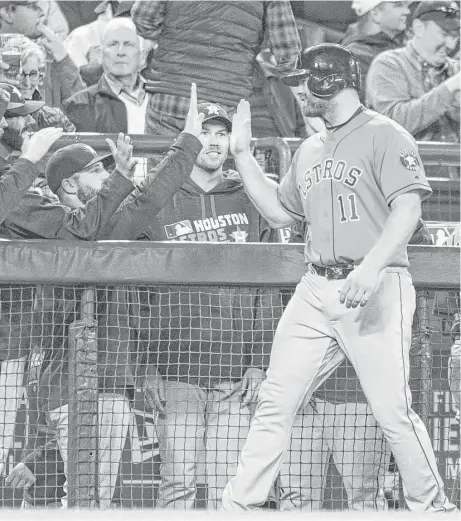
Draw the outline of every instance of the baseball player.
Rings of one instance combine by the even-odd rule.
[[[161,461],[160,473],[162,478],[157,505],[166,508],[193,508],[197,495],[197,484],[202,484],[206,473],[208,508],[220,507],[222,492],[229,479],[236,472],[238,457],[247,434],[254,403],[268,363],[275,322],[273,312],[277,305],[277,295],[236,288],[191,287],[186,290],[173,291],[169,288],[150,287],[141,293],[141,317],[147,317],[140,327],[141,350],[147,358],[145,377],[142,382],[147,402],[158,414],[157,429]],[[200,141],[204,144],[191,173],[191,178],[158,214],[140,238],[144,240],[226,243],[267,242],[275,239],[275,234],[253,205],[235,171],[222,169],[228,155],[232,123],[224,109],[217,104],[200,103],[197,110],[204,116]]]
[[[407,244],[421,215],[421,201],[431,194],[415,141],[409,133],[393,121],[362,106],[358,96],[360,72],[356,57],[344,47],[334,44],[322,44],[303,51],[300,69],[283,79],[295,88],[305,115],[322,117],[327,125],[325,131],[308,138],[294,155],[291,168],[279,186],[265,176],[250,153],[251,117],[248,101],[242,100],[234,117],[231,150],[246,188],[259,210],[273,227],[291,226],[295,220],[305,220],[308,230],[305,249],[306,271],[280,321],[275,335],[267,377],[261,386],[256,412],[240,458],[237,473],[223,492],[223,507],[228,510],[250,510],[264,503],[284,458],[294,416],[301,405],[347,355],[355,369],[374,416],[385,435],[394,455],[403,479],[405,499],[410,510],[417,512],[454,511],[455,507],[446,497],[429,436],[421,420],[412,409],[408,380],[412,317],[415,309],[415,292],[408,269]]]

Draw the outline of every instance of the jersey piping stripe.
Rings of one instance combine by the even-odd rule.
[[[334,207],[333,186],[333,182],[330,178],[330,189],[331,205],[331,209],[332,231],[332,251],[333,257],[336,263],[338,265],[338,261],[336,257],[335,248],[335,228]]]
[[[422,189],[429,195],[430,191],[430,190],[427,185],[420,183],[412,183],[395,191],[386,198],[386,202],[389,204],[390,203],[392,199],[396,198],[396,194],[400,192],[406,193],[412,191],[413,187],[418,187]]]
[[[281,199],[279,199],[279,201],[281,205],[285,210],[291,214],[298,216],[301,219],[299,220],[304,220],[305,216],[298,213],[292,210],[285,205]]]
[[[401,328],[400,332],[401,340],[401,346],[402,364],[404,376],[404,383],[403,388],[406,401],[406,409],[407,417],[411,424],[413,429],[413,431],[423,453],[430,471],[432,474],[437,485],[437,489],[440,494],[440,485],[435,474],[433,469],[429,462],[429,460],[411,419],[409,413],[409,398],[407,394],[407,382],[408,380],[405,367],[404,344],[403,337],[404,333],[403,322],[403,301],[402,292],[401,275],[398,273],[395,274],[398,276],[399,295],[400,311],[401,317],[400,324]],[[445,507],[441,507],[445,510],[446,511]]]

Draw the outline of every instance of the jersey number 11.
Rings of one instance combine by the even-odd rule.
[[[346,213],[347,208],[347,203],[343,194],[339,194],[337,198],[339,203],[341,216],[340,221],[342,223],[350,221],[355,221],[359,220],[359,217],[357,211],[356,197],[355,194],[351,194],[346,197],[349,201],[349,209],[348,216]]]

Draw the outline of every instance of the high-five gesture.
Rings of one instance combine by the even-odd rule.
[[[108,138],[106,140],[114,157],[117,170],[124,176],[129,179],[133,177],[138,160],[132,157],[133,148],[130,136],[119,133],[117,140],[117,146],[112,140]]]
[[[249,102],[245,100],[241,100],[233,117],[232,133],[230,139],[230,151],[234,157],[243,152],[249,152],[252,138],[251,125],[251,111]]]
[[[197,137],[201,136],[202,128],[202,123],[204,118],[204,114],[199,114],[197,108],[198,103],[197,100],[197,91],[196,84],[192,82],[191,89],[190,104],[188,113],[186,119],[184,130],[184,132],[191,134]]]

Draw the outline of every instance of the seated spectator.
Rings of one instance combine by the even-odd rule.
[[[97,84],[87,88],[73,96],[65,104],[65,112],[74,124],[79,132],[95,132],[108,133],[119,132],[135,134],[144,134],[144,129],[147,98],[144,88],[145,82],[139,73],[141,65],[141,44],[134,25],[131,20],[124,18],[118,18],[111,21],[107,26],[103,38],[102,61],[104,74]]]
[[[370,66],[374,58],[383,51],[401,47],[405,30],[407,25],[407,18],[410,12],[407,1],[355,0],[351,5],[359,17],[357,24],[353,25],[341,43],[354,53],[358,58],[361,69],[362,78],[360,96],[361,100],[365,101],[365,93],[366,77]]]
[[[412,26],[413,36],[404,48],[383,52],[373,62],[368,73],[366,93],[369,106],[393,119],[405,128],[418,140],[430,141],[459,142],[460,102],[460,84],[459,63],[448,57],[457,45],[459,37],[459,7],[455,2],[445,1],[426,1],[420,3],[413,16]],[[426,168],[426,173],[431,176],[447,175],[454,177],[458,175],[458,169],[454,167],[436,166]]]
[[[45,55],[42,49],[36,44],[32,42],[23,48],[21,55],[21,80],[18,86],[18,89],[26,100],[42,101],[42,97],[39,88],[43,83],[43,79],[46,73]],[[64,114],[60,108],[43,105],[33,116],[36,124],[33,129],[35,130],[52,126],[61,128],[66,132],[75,132],[75,126]]]
[[[44,105],[43,101],[24,100],[19,91],[13,85],[8,85],[1,83],[0,87],[8,91],[10,96],[10,103],[5,113],[5,119],[7,123],[7,127],[5,128],[0,146],[0,157],[6,158],[19,156],[28,133],[32,131],[35,121],[32,115],[38,111]]]

